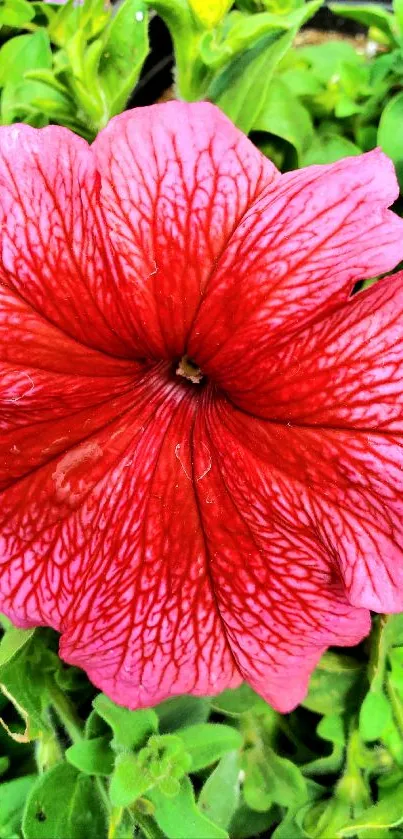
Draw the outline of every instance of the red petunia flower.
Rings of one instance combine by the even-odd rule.
[[[398,194],[392,163],[380,151],[283,175],[211,104],[170,103],[125,113],[113,120],[91,145],[59,126],[36,130],[24,125],[0,128],[0,218],[1,240],[0,315],[0,498],[1,609],[20,626],[49,625],[62,632],[61,657],[84,668],[93,682],[119,703],[132,707],[147,706],[176,693],[211,694],[246,680],[276,708],[287,712],[304,696],[309,674],[328,644],[355,645],[369,630],[369,610],[403,610],[403,276],[398,274],[351,298],[353,282],[391,270],[403,256],[403,221],[386,209]]]

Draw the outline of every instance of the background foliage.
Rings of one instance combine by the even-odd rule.
[[[181,696],[151,709],[132,712],[119,707],[95,690],[82,672],[64,665],[57,656],[57,637],[51,630],[18,630],[1,617],[0,676],[0,839],[204,839],[246,839],[259,836],[277,839],[332,839],[336,837],[403,838],[403,617],[375,617],[371,638],[352,651],[331,650],[323,657],[312,678],[306,700],[293,714],[279,716],[245,684],[211,699]],[[101,0],[60,5],[24,0],[0,0],[0,123],[23,121],[39,127],[52,123],[65,125],[89,140],[130,100],[149,53],[149,21],[156,13],[164,20],[173,41],[175,64],[173,87],[167,95],[191,100],[207,98],[218,104],[283,170],[314,163],[325,163],[381,145],[395,162],[401,184],[403,179],[403,0],[396,0],[392,9],[373,4],[333,4],[334,12],[362,28],[360,37],[315,39],[304,28],[322,4],[315,0],[157,0],[124,0],[113,7]]]

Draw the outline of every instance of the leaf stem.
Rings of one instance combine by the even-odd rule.
[[[49,679],[47,683],[47,689],[51,704],[55,711],[60,721],[73,744],[83,740],[83,724],[77,714],[73,705],[65,694],[59,688],[53,679]]]

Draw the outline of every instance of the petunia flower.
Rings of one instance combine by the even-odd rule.
[[[276,708],[287,712],[304,697],[310,672],[328,645],[354,645],[369,632],[369,610],[391,612],[403,609],[403,288],[399,273],[351,297],[354,282],[391,271],[403,257],[403,221],[387,209],[399,193],[391,162],[379,151],[282,175],[213,105],[174,103],[126,112],[112,120],[91,146],[64,128],[1,127],[0,132],[0,215],[1,267],[0,300],[0,511],[1,609],[19,626],[48,625],[61,632],[61,657],[85,669],[93,682],[119,703],[134,708],[153,704],[175,693],[213,694],[246,680]]]

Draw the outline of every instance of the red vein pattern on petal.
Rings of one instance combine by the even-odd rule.
[[[190,439],[198,398],[191,387],[176,385],[160,367],[137,387],[127,412],[11,488],[3,492],[1,517],[2,609],[21,625],[49,624],[62,631],[61,654],[68,661],[85,668],[93,682],[118,701],[132,707],[152,704],[171,694],[189,692],[205,695],[239,683],[241,679],[226,639],[207,568],[204,543],[193,486]]]
[[[128,112],[114,118],[98,136],[92,147],[102,179],[102,205],[122,270],[120,290],[124,295],[133,331],[152,357],[166,357],[183,354],[189,329],[211,273],[231,234],[263,189],[278,180],[277,170],[217,108],[207,103],[190,104],[173,102]]]
[[[287,712],[301,701],[306,692],[309,675],[323,652],[331,644],[353,645],[361,640],[370,629],[369,613],[364,609],[356,609],[348,603],[337,570],[337,566],[307,504],[309,489],[304,474],[299,474],[299,457],[304,464],[303,435],[288,435],[288,429],[253,419],[235,409],[223,398],[217,398],[198,413],[194,433],[194,456],[197,469],[200,453],[207,448],[210,453],[210,469],[196,485],[217,601],[234,656],[245,679],[278,710]]]
[[[227,427],[236,440],[242,440],[244,448],[259,462],[262,473],[267,475],[267,483],[280,506],[287,510],[290,524],[298,528],[300,522],[310,530],[324,548],[330,561],[338,571],[347,591],[350,604],[382,612],[403,611],[403,495],[403,440],[401,435],[346,429],[318,428],[285,425],[253,418],[234,408],[232,413],[219,403],[217,409],[223,426]],[[282,475],[282,485],[278,485],[276,474]]]
[[[118,286],[109,238],[99,207],[100,178],[95,168],[92,153],[86,142],[66,129],[55,126],[38,130],[26,125],[0,127],[0,222],[1,228],[0,279],[33,308],[68,335],[92,347],[120,356],[131,354],[132,346],[123,316],[124,308],[117,292]]]
[[[188,352],[206,373],[216,376],[221,369],[237,365],[242,354],[255,364],[262,353],[275,353],[277,342],[347,299],[356,281],[392,270],[402,258],[403,220],[386,209],[398,196],[398,187],[392,162],[377,150],[359,157],[349,158],[328,166],[316,166],[284,175],[263,193],[248,212],[234,233],[209,283],[207,292],[194,323],[188,344]]]
[[[227,390],[236,404],[255,415],[291,424],[343,427],[373,431],[403,431],[403,271],[379,281],[366,291],[355,295],[336,311],[323,317],[314,324],[277,345],[275,353],[261,353],[259,362],[242,357],[235,369],[227,368],[218,377],[220,385]]]

